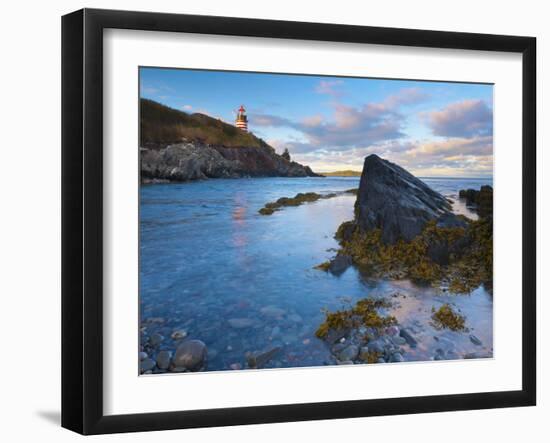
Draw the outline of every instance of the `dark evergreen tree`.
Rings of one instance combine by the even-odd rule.
[[[291,161],[290,152],[289,154],[288,148],[285,148],[284,153],[283,151],[282,157],[289,161]]]

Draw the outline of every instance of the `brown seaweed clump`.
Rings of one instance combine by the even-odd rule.
[[[325,338],[331,329],[340,330],[355,328],[363,326],[377,329],[381,329],[396,324],[397,322],[394,316],[383,316],[379,314],[378,310],[382,308],[388,308],[392,304],[382,299],[376,299],[366,298],[359,301],[349,309],[344,309],[333,312],[325,312],[325,320],[319,327],[316,332],[316,336],[320,338]]]
[[[310,202],[314,202],[320,199],[325,199],[334,197],[339,194],[334,193],[322,195],[314,192],[308,192],[306,193],[299,193],[292,197],[282,197],[277,200],[278,201],[266,203],[265,206],[258,211],[262,215],[270,215],[284,207],[295,206],[299,206],[305,203]]]
[[[330,261],[326,261],[320,264],[315,266],[314,265],[314,269],[322,270],[323,271],[328,272],[330,268],[331,263]]]
[[[439,329],[449,329],[453,331],[463,331],[466,329],[465,324],[465,317],[455,312],[449,304],[443,304],[438,310],[432,309],[432,319],[434,322],[434,326]]]
[[[335,236],[342,248],[340,253],[351,256],[354,264],[362,271],[372,277],[397,279],[408,278],[419,284],[429,284],[435,286],[448,286],[453,293],[468,293],[483,284],[490,290],[492,286],[493,253],[492,246],[492,218],[488,217],[475,221],[464,222],[466,227],[440,227],[435,220],[428,222],[421,233],[410,241],[399,240],[393,244],[387,244],[382,241],[380,228],[365,232],[358,229],[353,222],[344,222],[338,229]]]

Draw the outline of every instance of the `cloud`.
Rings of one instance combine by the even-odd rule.
[[[418,88],[405,88],[400,90],[397,94],[391,95],[387,98],[384,102],[387,107],[394,108],[399,106],[403,106],[417,104],[425,101],[431,96],[425,92]]]
[[[322,80],[316,85],[315,90],[318,94],[322,94],[329,95],[335,97],[339,97],[343,95],[343,92],[339,88],[344,82],[341,80]]]
[[[140,85],[140,92],[142,96],[155,96],[160,99],[168,97],[168,93],[173,98],[174,89],[168,86],[161,82],[150,82],[152,83],[142,81]]]
[[[429,158],[434,156],[438,156],[469,155],[492,155],[493,151],[493,136],[482,136],[471,138],[451,138],[441,141],[433,141],[417,144],[414,148],[407,151],[408,155],[413,158]]]
[[[292,127],[295,125],[291,120],[273,115],[269,114],[251,113],[249,116],[249,120],[254,126],[267,127]]]
[[[155,95],[159,93],[160,92],[158,88],[152,87],[150,87],[142,85],[141,90],[141,94],[144,95]]]
[[[402,166],[416,173],[427,175],[466,175],[475,176],[492,174],[493,164],[493,136],[481,136],[470,138],[451,138],[441,141],[416,142],[411,148],[401,153],[397,153],[393,156],[395,161]]]
[[[310,166],[317,171],[326,171],[346,169],[361,169],[366,156],[375,153],[406,168],[415,174],[423,176],[451,175],[458,176],[484,176],[492,174],[493,160],[492,113],[482,101],[466,101],[449,105],[445,109],[425,114],[424,118],[437,134],[445,134],[443,139],[415,140],[408,138],[405,132],[406,115],[401,108],[426,101],[428,96],[419,89],[402,89],[398,93],[388,96],[383,101],[366,103],[360,106],[351,106],[335,101],[330,104],[332,112],[329,117],[317,114],[308,116],[297,121],[269,114],[251,115],[251,125],[292,128],[299,133],[287,139],[269,140],[269,144],[281,151],[288,148],[294,160]],[[453,115],[460,123],[449,121],[449,115]],[[485,122],[485,126],[480,124],[476,126],[476,122]],[[491,118],[487,120],[487,110]]]
[[[454,103],[441,110],[428,113],[423,115],[434,135],[449,137],[468,137],[492,135],[493,129],[493,112],[483,100],[465,100],[463,101]]]
[[[425,101],[428,96],[418,89],[404,89],[380,102],[372,102],[356,107],[337,102],[331,103],[332,113],[329,119],[321,115],[311,115],[297,121],[269,114],[252,114],[250,120],[252,126],[288,127],[301,132],[306,140],[297,147],[301,152],[312,151],[319,149],[332,150],[347,150],[356,147],[372,145],[378,143],[401,138],[405,136],[402,130],[406,117],[399,112],[399,107]],[[329,87],[326,81],[322,81],[324,91]]]
[[[322,124],[323,120],[323,116],[321,115],[312,115],[314,116],[305,117],[301,122],[302,126],[307,127],[316,127]]]
[[[313,146],[297,142],[281,142],[281,147],[288,147],[293,157],[297,161],[310,166],[316,171],[326,171],[346,169],[354,169],[361,170],[365,157],[373,153],[398,164],[417,175],[426,176],[484,176],[492,174],[493,162],[493,140],[491,136],[469,138],[454,138],[441,141],[392,140],[362,147],[356,147],[343,151],[317,149]]]
[[[181,107],[181,109],[185,111],[189,111],[193,109],[193,106],[189,104],[186,104]]]
[[[306,122],[302,121],[296,128],[304,133],[313,145],[330,149],[345,149],[360,145],[368,145],[380,141],[400,138],[405,135],[401,132],[402,117],[390,110],[379,108],[375,105],[367,104],[360,108],[356,108],[341,104],[334,104],[332,117],[329,121],[318,119],[316,121],[310,120]]]

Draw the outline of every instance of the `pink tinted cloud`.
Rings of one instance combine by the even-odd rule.
[[[468,137],[492,135],[493,127],[493,113],[491,108],[482,100],[466,100],[453,103],[441,110],[428,113],[423,115],[432,131],[435,135],[449,137]]]

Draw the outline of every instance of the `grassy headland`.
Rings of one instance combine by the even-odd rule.
[[[140,103],[140,140],[141,146],[156,146],[160,147],[173,143],[178,143],[184,141],[213,145],[229,147],[268,147],[267,143],[250,133],[243,131],[232,125],[215,118],[199,113],[191,114],[165,106],[152,100],[141,98]]]

